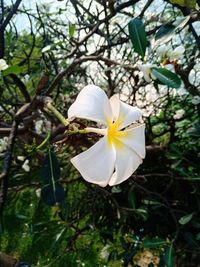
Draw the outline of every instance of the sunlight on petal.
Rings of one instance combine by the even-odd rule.
[[[120,141],[122,142],[130,148],[134,150],[141,158],[145,158],[145,124],[137,124],[137,125],[135,128],[134,125],[129,129],[124,131],[125,134],[126,132],[125,138],[122,138],[119,136]]]
[[[112,112],[110,104],[108,98],[106,94],[103,90],[98,87],[94,85],[88,85],[82,89],[75,101],[70,107],[68,111],[68,118],[76,117],[79,118],[87,119],[102,123],[106,125],[107,123],[107,118],[111,118],[112,120]]]
[[[116,121],[118,118],[119,117],[120,105],[119,95],[116,94],[114,95],[109,99],[112,110],[113,116],[113,121]]]
[[[142,162],[142,159],[131,149],[127,146],[123,146],[125,147],[116,151],[116,156],[115,171],[110,180],[109,181],[109,185],[111,186],[119,184],[128,179],[138,167]]]
[[[141,117],[143,113],[142,112],[139,108],[131,106],[127,104],[120,101],[120,106],[119,119],[123,120],[122,121],[118,130],[122,129],[128,126],[137,120]]]
[[[113,147],[109,145],[108,146],[107,138],[106,136],[102,138],[97,142],[97,143],[90,148],[84,152],[71,159],[72,164],[76,167],[81,174],[85,180],[91,183],[97,184],[103,187],[107,185],[114,170],[114,166],[116,158],[116,153]]]

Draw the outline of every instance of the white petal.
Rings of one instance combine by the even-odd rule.
[[[142,116],[143,112],[138,108],[127,104],[119,100],[119,96],[115,95],[110,99],[110,103],[113,111],[113,115],[115,119],[115,121],[118,121],[118,130],[122,129],[128,126],[137,120]]]
[[[138,127],[138,124],[135,128],[134,126],[129,129],[125,130],[124,132],[128,133],[127,134],[126,136],[120,137],[118,139],[127,146],[136,152],[141,158],[145,158],[145,124],[140,124]]]
[[[71,159],[72,164],[76,167],[81,174],[85,180],[91,183],[97,184],[101,186],[106,186],[108,183],[112,174],[113,174],[116,155],[115,149],[110,145],[109,145],[107,141],[107,137],[106,136],[102,138],[97,142],[97,143],[90,148],[84,152]]]
[[[146,64],[138,64],[139,71],[140,69],[143,73],[144,78],[147,82],[151,82],[150,73],[151,75],[151,69],[153,66],[152,64],[148,63]]]
[[[113,121],[116,121],[118,118],[119,117],[120,105],[119,95],[116,94],[114,95],[109,99],[112,111],[113,117]]]
[[[164,44],[162,45],[159,47],[158,47],[156,51],[157,55],[161,57],[161,58],[166,57],[166,54],[169,49],[169,47],[168,47]]]
[[[4,59],[0,59],[0,70],[4,70],[8,68],[8,66],[5,60]]]
[[[173,51],[172,50],[170,54],[169,52],[169,57],[171,60],[178,59],[182,56],[185,51],[185,48],[184,47],[180,45],[181,46],[176,47]]]
[[[109,118],[112,119],[112,112],[110,104],[108,98],[106,94],[103,90],[98,87],[94,85],[89,85],[85,87],[81,91],[77,97],[76,101],[71,105],[68,111],[68,118],[76,117],[81,118],[87,119],[106,124]]]
[[[121,149],[118,149],[116,152],[116,160],[115,171],[110,180],[109,183],[110,186],[116,185],[124,181],[129,178],[142,162],[142,159],[131,149],[127,146],[125,146]]]

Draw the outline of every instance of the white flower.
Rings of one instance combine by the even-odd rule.
[[[136,107],[133,107],[120,101],[117,95],[112,96],[109,100],[103,90],[96,86],[92,85],[88,85],[80,92],[75,102],[71,106],[68,111],[68,118],[76,117],[91,120],[103,124],[105,128],[86,128],[87,131],[97,133],[103,136],[97,143],[87,150],[71,159],[72,164],[77,168],[86,181],[97,184],[101,186],[105,186],[108,184],[111,186],[118,184],[129,178],[142,162],[142,160],[145,156],[145,138],[144,134],[145,124],[131,124],[140,118],[142,114],[142,111]],[[127,129],[123,130],[125,127],[132,125]]]
[[[37,122],[36,120],[35,126],[35,130],[38,135],[41,135],[43,131],[44,124],[43,120],[38,120]]]
[[[27,172],[31,171],[30,170],[29,161],[28,159],[26,160],[25,161],[22,166],[23,169]]]
[[[5,60],[4,59],[0,59],[0,71],[4,70],[8,68],[8,66]]]
[[[3,137],[5,138],[0,139],[0,153],[4,152],[6,149],[8,141],[8,137]]]
[[[26,172],[29,172],[30,170],[29,161],[27,158],[26,161],[24,156],[18,156],[17,159],[21,161],[24,161],[22,167]]]
[[[184,53],[185,52],[185,48],[184,47],[180,45],[181,46],[176,47],[174,50],[170,50],[168,53],[168,56],[170,60],[178,59],[181,58],[181,57]]]
[[[172,117],[175,119],[181,119],[185,113],[186,112],[182,109],[180,109],[176,111],[174,116]]]
[[[162,45],[161,46],[157,48],[156,53],[161,59],[167,58],[172,61],[173,60],[181,58],[181,57],[184,53],[185,52],[185,48],[181,45],[175,48],[174,50],[170,47],[164,44]]]
[[[160,46],[156,49],[156,54],[161,58],[165,58],[167,54],[167,52],[168,52],[170,48],[164,44]]]
[[[140,64],[138,65],[139,71],[140,69],[143,73],[144,78],[147,82],[151,82],[152,78],[154,81],[156,78],[152,73],[152,67],[154,67],[152,64],[148,63],[146,64]]]
[[[108,250],[109,250],[110,246],[111,245],[106,244],[108,245],[104,246],[100,252],[100,258],[103,259],[108,259],[109,255],[110,254]]]
[[[194,96],[192,100],[191,99],[192,104],[196,105],[200,104],[200,96],[196,95],[197,96]]]

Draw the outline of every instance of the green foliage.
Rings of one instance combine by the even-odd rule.
[[[144,239],[142,242],[142,247],[145,248],[157,248],[165,246],[167,244],[166,240],[164,240],[160,238],[154,238],[152,239]]]
[[[193,10],[196,6],[196,0],[171,0],[169,1],[173,4],[176,4],[184,7],[193,8]]]
[[[41,178],[43,181],[44,185],[42,189],[41,190],[41,196],[45,203],[49,205],[54,205],[63,201],[65,197],[65,193],[63,187],[58,183],[60,178],[60,168],[59,163],[55,154],[51,148],[48,148],[48,153],[44,160],[44,162],[41,168],[40,173]]]
[[[170,41],[175,35],[176,34],[180,32],[187,24],[190,19],[190,16],[186,16],[185,18],[181,19],[177,25],[176,26],[172,23],[168,23],[160,26],[160,27],[156,32],[155,36],[154,37],[155,45],[161,45],[166,43]]]
[[[144,25],[142,21],[138,18],[134,18],[129,22],[128,27],[130,37],[133,47],[135,51],[136,52],[144,59],[145,54],[147,46],[147,40]]]
[[[166,251],[164,257],[164,261],[167,266],[168,267],[174,267],[175,262],[174,255],[174,249],[172,244]]]
[[[181,85],[181,81],[179,77],[174,73],[164,68],[154,68],[156,67],[152,68],[152,74],[162,83],[170,87],[175,88],[179,88]]]

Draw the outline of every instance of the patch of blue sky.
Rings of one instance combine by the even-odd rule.
[[[22,1],[19,7],[19,10],[25,10],[30,11],[31,15],[32,14],[36,13],[36,5],[38,5],[39,6],[48,4],[50,11],[56,11],[57,9],[65,7],[66,3],[66,1],[40,0],[22,0]],[[18,12],[18,14],[14,16],[13,22],[19,31],[29,30],[30,28],[30,23],[27,15],[22,12]],[[12,3],[15,1],[11,0],[7,0],[6,3],[7,6],[12,5]]]

